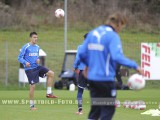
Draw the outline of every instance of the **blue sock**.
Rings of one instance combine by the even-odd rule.
[[[77,99],[78,101],[78,110],[79,112],[82,111],[82,97],[84,89],[83,91],[83,89],[78,87]]]

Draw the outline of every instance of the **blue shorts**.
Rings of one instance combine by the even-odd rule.
[[[33,85],[34,84],[39,82],[39,77],[43,77],[42,78],[46,76],[46,73],[50,70],[42,66],[38,66],[38,67],[33,69],[27,70],[25,72],[28,78],[29,84]]]

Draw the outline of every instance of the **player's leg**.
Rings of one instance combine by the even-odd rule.
[[[48,87],[52,87],[53,84],[54,72],[50,70],[46,73],[47,77],[47,85]]]
[[[98,120],[100,116],[101,109],[99,105],[97,105],[95,104],[99,101],[95,101],[99,99],[98,98],[100,94],[99,89],[98,91],[96,86],[98,86],[92,81],[88,81],[89,85],[90,85],[90,89],[88,90],[90,90],[91,104],[91,108],[89,113],[88,120]],[[96,98],[98,99],[95,99]]]
[[[35,84],[39,82],[39,77],[38,73],[39,73],[37,69],[33,69],[25,71],[30,85],[29,95],[30,105],[30,109],[32,110],[36,110],[37,108],[35,106],[34,102],[34,98]]]
[[[77,114],[80,114],[78,115],[83,114],[82,111],[82,101],[83,99],[82,98],[84,89],[87,87],[86,78],[84,77],[82,72],[84,71],[80,70],[78,80],[78,91],[77,95],[78,105],[78,110]]]
[[[48,76],[47,77],[47,92],[46,97],[49,98],[57,98],[57,96],[53,95],[52,91],[53,81],[54,76],[54,72],[42,66],[37,67],[39,68],[39,76],[42,77]]]
[[[117,85],[117,89],[121,89],[123,82],[121,76],[122,78],[120,71],[120,67],[122,67],[118,64],[116,69],[116,73]]]
[[[54,73],[54,72],[50,70],[46,73],[47,77],[47,93],[46,97],[49,98],[57,98],[57,96],[53,95],[52,90],[53,83]]]
[[[101,94],[103,98],[105,98],[104,100],[108,103],[103,105],[101,107],[101,112],[100,119],[103,120],[112,120],[112,118],[115,112],[115,107],[116,91],[116,87],[115,82],[102,82],[101,86],[100,84],[101,88]]]
[[[115,112],[115,106],[102,106],[101,108],[101,112],[102,110],[100,117],[101,115],[100,120],[112,120],[112,118]]]
[[[91,102],[91,110],[88,118],[91,119],[99,120],[99,116],[101,120],[111,120],[114,114],[115,110],[115,106],[114,104],[116,96],[116,89],[115,82],[101,82],[93,81],[89,81],[90,87]],[[108,102],[106,106],[106,104],[107,100]],[[111,105],[108,105],[108,103],[110,104],[111,102]]]
[[[83,114],[82,111],[82,97],[84,89],[79,87],[78,88],[77,97],[78,105],[78,109],[77,113],[78,115]]]
[[[100,107],[101,106],[97,106],[91,105],[91,108],[89,113],[88,120],[100,120],[98,119],[100,115],[101,110]]]
[[[129,87],[128,86],[123,84],[122,77],[120,70],[121,65],[118,64],[116,69],[116,73],[117,85],[117,89],[129,90]]]
[[[31,85],[30,86],[29,94],[30,104],[30,109],[32,110],[36,110],[37,109],[34,104],[34,94],[35,88],[35,84]]]

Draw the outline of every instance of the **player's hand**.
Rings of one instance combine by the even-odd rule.
[[[78,76],[80,72],[80,70],[76,69],[74,71],[76,74]]]
[[[37,59],[36,62],[38,64],[40,64],[40,59]]]
[[[143,71],[141,68],[142,67],[137,66],[139,67],[135,70],[141,75],[144,76]]]
[[[30,63],[28,62],[26,62],[26,67],[30,67]]]

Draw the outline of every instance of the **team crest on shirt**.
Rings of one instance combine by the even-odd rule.
[[[116,96],[116,90],[114,89],[112,90],[111,91],[111,95],[112,97]]]

